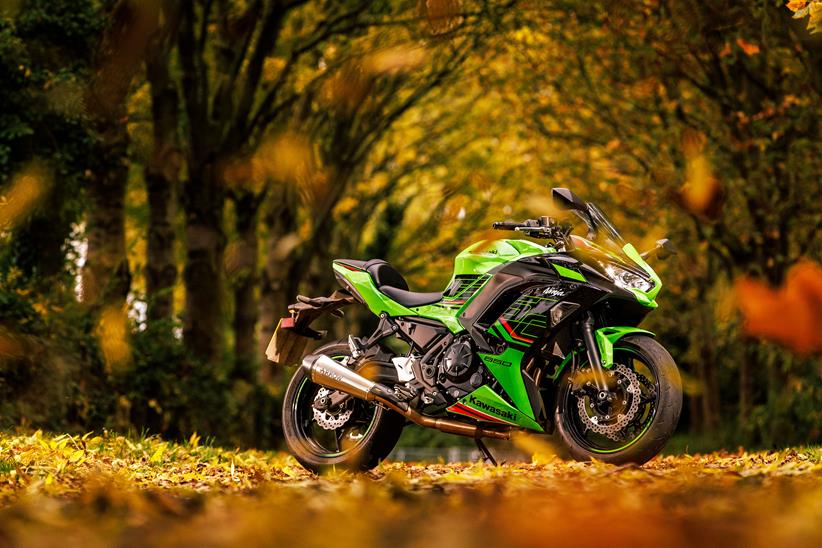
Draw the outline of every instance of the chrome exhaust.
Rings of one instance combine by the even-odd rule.
[[[393,390],[386,386],[368,379],[327,356],[313,354],[305,357],[301,366],[305,370],[311,381],[321,386],[346,393],[363,400],[379,402],[419,425],[436,429],[446,432],[471,437],[491,437],[499,439],[510,439],[510,432],[490,429],[448,419],[435,418],[422,415],[410,407],[406,402],[399,400]]]
[[[377,383],[369,380],[325,355],[311,354],[303,360],[302,365],[311,380],[315,383],[325,387],[353,395],[358,398],[370,401],[374,399],[370,392]]]

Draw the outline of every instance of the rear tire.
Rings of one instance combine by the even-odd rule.
[[[617,350],[621,350],[623,356],[635,355],[634,359],[639,360],[654,374],[657,394],[654,411],[638,436],[622,447],[604,449],[585,442],[580,434],[578,411],[574,403],[577,399],[570,391],[572,372],[567,371],[559,386],[558,403],[555,419],[558,431],[573,458],[580,461],[595,459],[617,465],[630,463],[643,464],[658,454],[675,431],[680,415],[682,403],[682,385],[680,375],[673,359],[666,349],[654,339],[643,335],[631,335],[623,338],[616,344]]]
[[[374,468],[392,451],[400,436],[405,423],[405,418],[383,406],[359,400],[350,403],[355,404],[355,413],[347,423],[332,432],[336,438],[358,417],[364,422],[356,440],[335,449],[325,447],[315,439],[311,432],[318,427],[313,421],[313,396],[321,387],[312,382],[303,369],[299,367],[288,385],[283,403],[282,421],[285,440],[294,457],[306,468],[317,473],[330,469],[338,468],[355,471],[365,471]],[[350,356],[350,349],[347,343],[337,342],[323,346],[314,352],[337,359]]]

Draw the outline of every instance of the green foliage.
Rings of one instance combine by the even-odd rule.
[[[71,233],[72,224],[77,222],[82,212],[81,196],[90,157],[90,144],[83,118],[83,88],[102,21],[92,1],[48,0],[26,1],[14,19],[0,19],[0,125],[0,186],[6,184],[15,173],[34,167],[44,172],[45,197],[36,204],[25,225],[17,228],[12,235],[3,235],[4,244],[0,259],[0,269],[18,268],[30,279],[51,278],[66,272],[64,247]]]

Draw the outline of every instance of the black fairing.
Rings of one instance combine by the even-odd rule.
[[[485,287],[469,304],[460,316],[459,321],[469,332],[481,351],[499,353],[503,343],[525,351],[540,347],[540,343],[553,339],[564,341],[572,339],[562,334],[587,311],[592,311],[602,325],[637,326],[650,310],[641,305],[633,294],[614,285],[605,274],[569,254],[546,254],[526,258],[504,265],[490,272],[492,276]],[[499,318],[526,326],[516,333],[524,341],[515,343],[505,342],[490,329]],[[582,273],[587,282],[580,282],[559,276],[551,263]],[[556,314],[558,322],[552,323],[551,311],[557,306],[561,307],[561,314]]]

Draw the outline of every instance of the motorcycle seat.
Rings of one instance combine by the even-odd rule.
[[[411,292],[406,280],[396,269],[386,261],[381,259],[374,259],[366,261],[351,260],[347,259],[343,262],[369,272],[379,291],[401,305],[408,307],[422,306],[440,301],[442,298],[443,292]]]
[[[378,289],[396,302],[407,307],[413,307],[422,306],[439,302],[442,298],[443,292],[413,292],[404,290],[389,286],[383,286]]]

